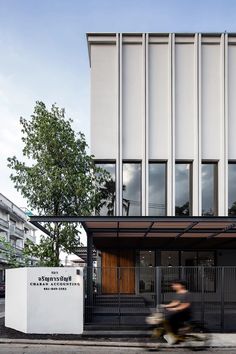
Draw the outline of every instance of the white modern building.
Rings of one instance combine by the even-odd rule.
[[[175,278],[185,278],[192,293],[198,317],[209,323],[212,329],[236,329],[235,287],[236,271],[236,140],[234,136],[236,129],[236,34],[217,33],[88,33],[87,37],[91,75],[91,152],[95,157],[95,162],[111,173],[110,182],[104,186],[104,206],[100,214],[95,216],[48,216],[31,218],[31,222],[81,222],[87,234],[87,272],[85,314],[85,324],[128,325],[143,324],[149,310],[161,301],[166,301],[170,298],[169,282]],[[98,251],[98,268],[93,268],[93,248]]]
[[[90,33],[87,35],[91,73],[91,151],[95,158],[95,162],[110,172],[112,181],[107,187],[107,204],[102,210],[102,216],[81,219],[88,234],[88,264],[92,264],[92,244],[99,250],[101,271],[97,286],[101,295],[112,294],[121,294],[141,296],[151,302],[154,296],[165,297],[168,291],[165,287],[165,280],[181,276],[186,278],[197,302],[201,299],[202,303],[231,301],[234,291],[235,268],[225,271],[225,279],[223,283],[223,270],[216,267],[236,267],[236,140],[234,136],[236,129],[236,34],[217,33]],[[224,305],[218,314],[219,318],[211,321],[221,328],[228,328],[236,322],[228,319]],[[167,267],[161,277],[156,277],[155,267]],[[223,286],[225,293],[218,294]],[[183,267],[181,275],[177,267]],[[196,271],[187,267],[198,267]],[[201,267],[207,267],[202,274]],[[218,311],[213,305],[214,314]],[[208,315],[202,311],[203,317]]]
[[[37,229],[34,225],[29,222],[27,216],[23,210],[17,206],[2,194],[0,192],[0,234],[6,241],[10,242],[15,249],[16,249],[16,253],[20,260],[22,251],[23,250],[25,241],[28,239],[35,243],[36,241],[36,237],[35,232]],[[8,266],[5,249],[0,245],[0,281],[4,280],[5,276],[5,270]]]

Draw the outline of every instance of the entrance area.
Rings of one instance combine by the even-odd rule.
[[[186,280],[193,297],[197,317],[208,322],[210,329],[223,330],[236,329],[236,304],[235,300],[236,258],[236,234],[235,217],[184,216],[180,216],[164,216],[156,217],[142,216],[136,217],[112,216],[90,216],[86,217],[68,216],[34,216],[30,219],[37,227],[39,222],[76,222],[81,223],[87,234],[87,252],[85,273],[86,290],[85,299],[85,323],[111,324],[120,325],[125,324],[145,326],[145,318],[158,303],[170,301],[172,294],[169,285],[173,279],[180,278]],[[94,251],[101,255],[97,260],[96,268],[94,261]]]
[[[101,252],[101,276],[101,294],[145,294],[149,295],[155,293],[155,267],[158,265],[169,268],[182,266],[184,267],[207,266],[211,267],[216,265],[216,251],[177,251],[141,250],[128,250],[113,249]],[[176,274],[176,278],[178,278],[178,274]]]
[[[135,294],[135,273],[134,269],[135,265],[135,254],[133,250],[122,250],[122,252],[119,250],[109,250],[109,252],[103,251],[101,255],[102,259],[102,270],[101,274],[102,286],[102,294]]]
[[[173,280],[177,279],[184,279],[187,283],[187,287],[190,291],[191,300],[193,309],[193,319],[205,324],[206,328],[215,331],[230,331],[236,329],[236,308],[235,297],[236,287],[235,283],[236,275],[236,267],[213,267],[205,266],[188,267],[178,266],[161,266],[157,267],[143,267],[142,271],[146,276],[144,283],[139,289],[153,290],[147,297],[147,292],[131,293],[126,291],[134,288],[134,284],[124,286],[124,282],[129,283],[129,279],[133,282],[134,276],[139,271],[139,267],[130,268],[128,273],[123,273],[128,275],[132,274],[131,278],[124,279],[118,276],[116,283],[112,285],[116,292],[103,294],[104,283],[100,289],[100,279],[99,274],[108,274],[111,281],[112,275],[119,275],[120,268],[102,269],[97,267],[93,268],[93,292],[85,297],[85,325],[106,326],[110,328],[119,326],[146,327],[145,319],[155,308],[157,304],[170,302],[173,298],[174,294],[170,286]],[[118,288],[124,289],[123,293],[117,291]],[[152,272],[153,277],[149,276]],[[143,284],[140,280],[139,284]]]

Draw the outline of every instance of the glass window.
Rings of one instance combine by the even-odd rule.
[[[122,201],[123,207],[123,216],[141,216],[141,163],[125,162],[123,165],[123,197]]]
[[[140,259],[140,267],[155,267],[155,252],[150,250],[149,251],[143,250],[145,251],[141,250],[140,251],[139,255]]]
[[[228,214],[231,215],[236,215],[236,163],[229,163],[228,168]]]
[[[150,250],[148,251],[140,251],[139,258],[139,260],[140,266],[138,270],[139,272],[139,292],[142,293],[147,293],[154,292],[155,272],[155,252]]]
[[[197,266],[197,252],[195,251],[182,251],[181,254],[181,266]]]
[[[192,208],[191,205],[191,197],[192,193],[191,182],[191,163],[176,163],[175,168],[175,214],[178,216],[184,216],[191,215]]]
[[[215,266],[215,252],[213,251],[199,251],[198,254],[198,266],[207,266],[205,267],[211,266]]]
[[[149,165],[149,215],[154,216],[165,216],[166,214],[166,163],[162,163],[150,162]]]
[[[99,213],[99,215],[108,216],[112,216],[116,214],[115,208],[116,200],[116,167],[115,163],[96,163],[96,166],[102,168],[107,171],[110,175],[110,177],[108,180],[101,188],[103,196],[102,203],[102,207]]]
[[[161,251],[161,266],[173,267],[178,266],[179,266],[179,251]]]
[[[217,215],[217,164],[215,163],[203,163],[202,166],[202,215],[205,216],[210,216]]]

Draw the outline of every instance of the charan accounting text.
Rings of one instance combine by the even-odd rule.
[[[43,287],[43,290],[55,291],[59,290],[60,291],[66,291],[69,287],[80,286],[80,282],[72,281],[72,276],[63,276],[55,275],[57,276],[54,275],[59,273],[54,271],[55,272],[51,272],[52,276],[39,276],[37,280],[34,282],[30,282],[30,286]]]

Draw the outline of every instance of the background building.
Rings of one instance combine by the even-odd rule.
[[[22,251],[23,250],[25,241],[28,239],[35,243],[36,241],[36,237],[35,232],[37,228],[29,222],[26,213],[22,209],[18,207],[8,199],[4,195],[0,193],[0,235],[4,237],[6,241],[9,241],[16,250],[19,258],[20,259]],[[4,280],[5,272],[5,268],[8,268],[8,265],[5,256],[4,248],[0,253],[0,281]],[[34,262],[33,258],[31,262]]]

